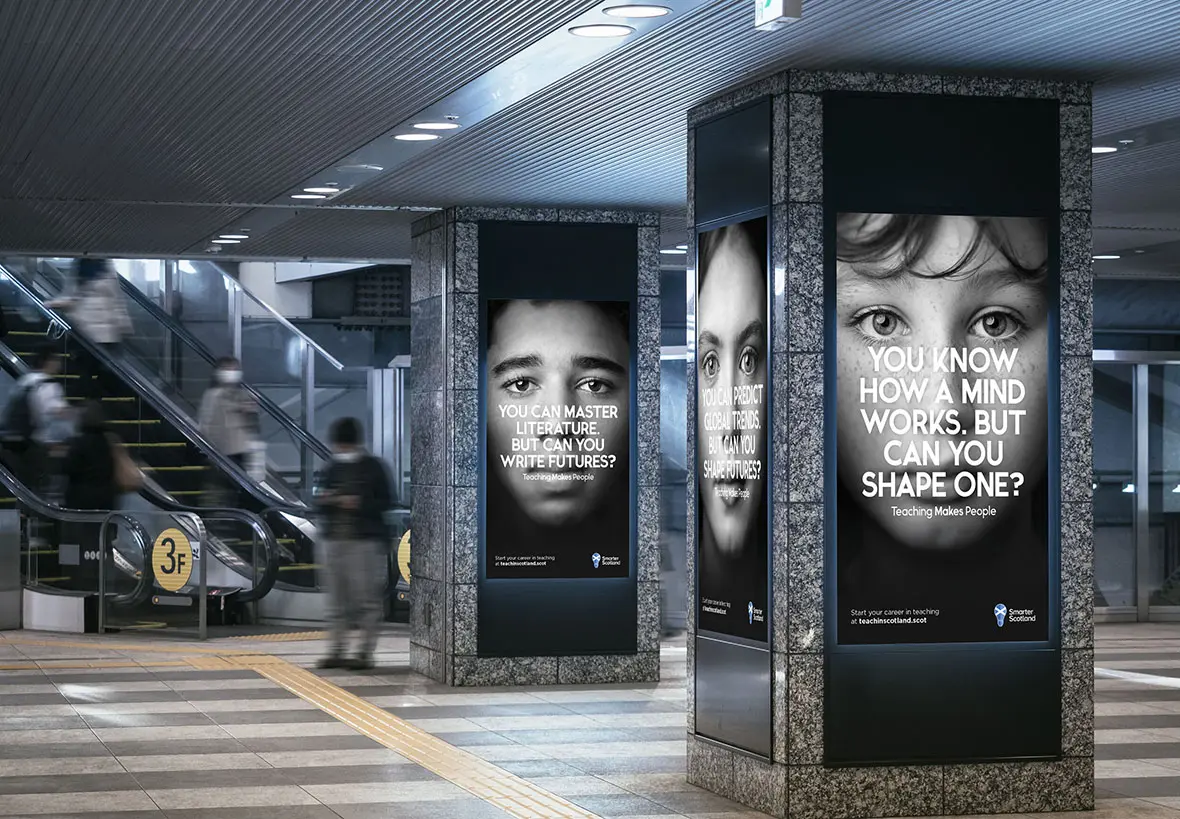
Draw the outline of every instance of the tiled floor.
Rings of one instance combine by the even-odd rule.
[[[222,640],[201,644],[140,638],[70,638],[21,632],[0,635],[0,816],[160,817],[327,819],[334,817],[504,817],[504,811],[452,782],[462,780],[461,770],[503,770],[527,788],[559,797],[571,815],[611,817],[666,816],[725,819],[761,816],[684,783],[684,647],[682,642],[665,644],[660,685],[459,690],[438,686],[408,672],[405,634],[391,633],[382,640],[381,669],[371,674],[325,673],[322,682],[305,672],[323,647],[319,640]],[[1100,627],[1097,636],[1096,726],[1099,811],[1103,817],[1180,818],[1180,624]],[[477,757],[466,766],[432,756],[429,737],[415,744],[407,723]],[[369,737],[390,737],[380,724],[387,713],[409,738],[404,755]],[[298,696],[275,679],[299,690],[283,673],[318,690]],[[268,654],[286,661],[280,674],[262,667]]]

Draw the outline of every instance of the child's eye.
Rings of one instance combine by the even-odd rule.
[[[883,308],[871,308],[860,313],[854,317],[852,323],[859,331],[871,339],[885,339],[907,334],[909,329],[904,320],[894,311]]]
[[[1004,340],[1014,337],[1022,330],[1023,326],[1019,319],[1006,312],[993,310],[982,315],[973,322],[969,329],[969,333],[991,341]]]

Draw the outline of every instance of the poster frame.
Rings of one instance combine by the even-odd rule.
[[[1010,210],[995,207],[938,209],[888,208],[878,201],[875,207],[856,208],[853,203],[825,203],[823,215],[824,261],[823,303],[824,325],[824,471],[830,478],[824,485],[824,519],[825,651],[832,653],[859,653],[987,651],[999,648],[1036,651],[1060,648],[1061,588],[1061,466],[1060,447],[1061,381],[1060,284],[1062,274],[1060,260],[1060,213],[1034,213],[1018,207]],[[972,642],[839,643],[837,499],[838,493],[836,407],[837,394],[836,297],[836,221],[841,212],[902,213],[909,215],[1020,217],[1045,219],[1047,227],[1048,300],[1047,407],[1047,578],[1047,638],[1043,640],[1003,640]]]
[[[775,623],[774,555],[775,457],[775,396],[777,347],[775,301],[784,294],[784,281],[772,263],[775,228],[773,208],[764,206],[694,225],[694,255],[690,272],[693,322],[689,325],[687,364],[693,368],[691,400],[693,425],[688,432],[693,438],[694,460],[693,464],[694,556],[693,613],[697,626],[696,633],[700,637],[768,651],[773,643]],[[767,535],[765,577],[766,611],[766,640],[760,641],[702,627],[700,618],[701,596],[701,537],[702,511],[700,507],[700,465],[702,454],[696,446],[700,413],[699,401],[696,323],[700,282],[700,238],[703,233],[765,217],[767,239],[765,247],[767,339],[766,414],[767,421],[766,458],[763,469],[766,492],[765,514]]]

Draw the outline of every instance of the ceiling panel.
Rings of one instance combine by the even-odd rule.
[[[804,18],[773,34],[754,31],[747,1],[714,3],[549,88],[471,132],[453,138],[398,171],[349,195],[349,201],[436,203],[536,203],[670,206],[684,201],[685,112],[700,101],[731,86],[783,67],[837,67],[1108,79],[1129,82],[1132,78],[1180,76],[1180,7],[1170,2],[1105,3],[1082,7],[1071,0],[1040,0],[1036,3],[923,0],[883,7],[863,0],[829,0],[807,3]],[[1109,121],[1129,121],[1129,110]]]
[[[177,253],[236,221],[244,211],[225,207],[153,207],[150,203],[263,204],[596,4],[587,0],[490,0],[453,7],[396,0],[2,0],[0,9],[0,248],[119,253]],[[1080,4],[1073,0],[915,0],[886,4],[870,0],[807,0],[804,18],[775,33],[754,32],[749,0],[714,0],[479,125],[442,141],[414,160],[335,202],[386,205],[514,204],[652,207],[664,213],[664,244],[684,242],[685,112],[727,88],[786,67],[995,74],[1096,80],[1094,128],[1100,136],[1180,116],[1180,5],[1171,0],[1122,0]],[[1096,236],[1110,244],[1180,227],[1180,142],[1166,142],[1095,160],[1095,225],[1125,229]],[[419,214],[308,210],[249,241],[251,256],[402,259],[408,255],[408,223]]]
[[[587,7],[587,0],[499,0],[464,4],[459,14],[434,4],[385,0],[3,0],[0,13],[0,196],[206,202],[263,202],[383,132],[448,91],[472,79]]]
[[[322,210],[306,209],[298,211],[298,215],[260,236],[251,239],[242,245],[225,251],[227,255],[235,251],[247,251],[252,257],[383,260],[412,258],[410,225],[429,214],[417,212]]]
[[[9,251],[48,253],[68,255],[88,253],[131,256],[135,254],[156,255],[175,255],[202,236],[243,214],[244,210],[222,207],[127,205],[98,203],[36,202],[9,202],[0,209],[0,248]]]

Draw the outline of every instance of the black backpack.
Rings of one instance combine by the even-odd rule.
[[[7,445],[27,443],[32,437],[36,427],[31,401],[32,396],[37,384],[26,384],[18,388],[12,393],[0,419],[0,441]]]

